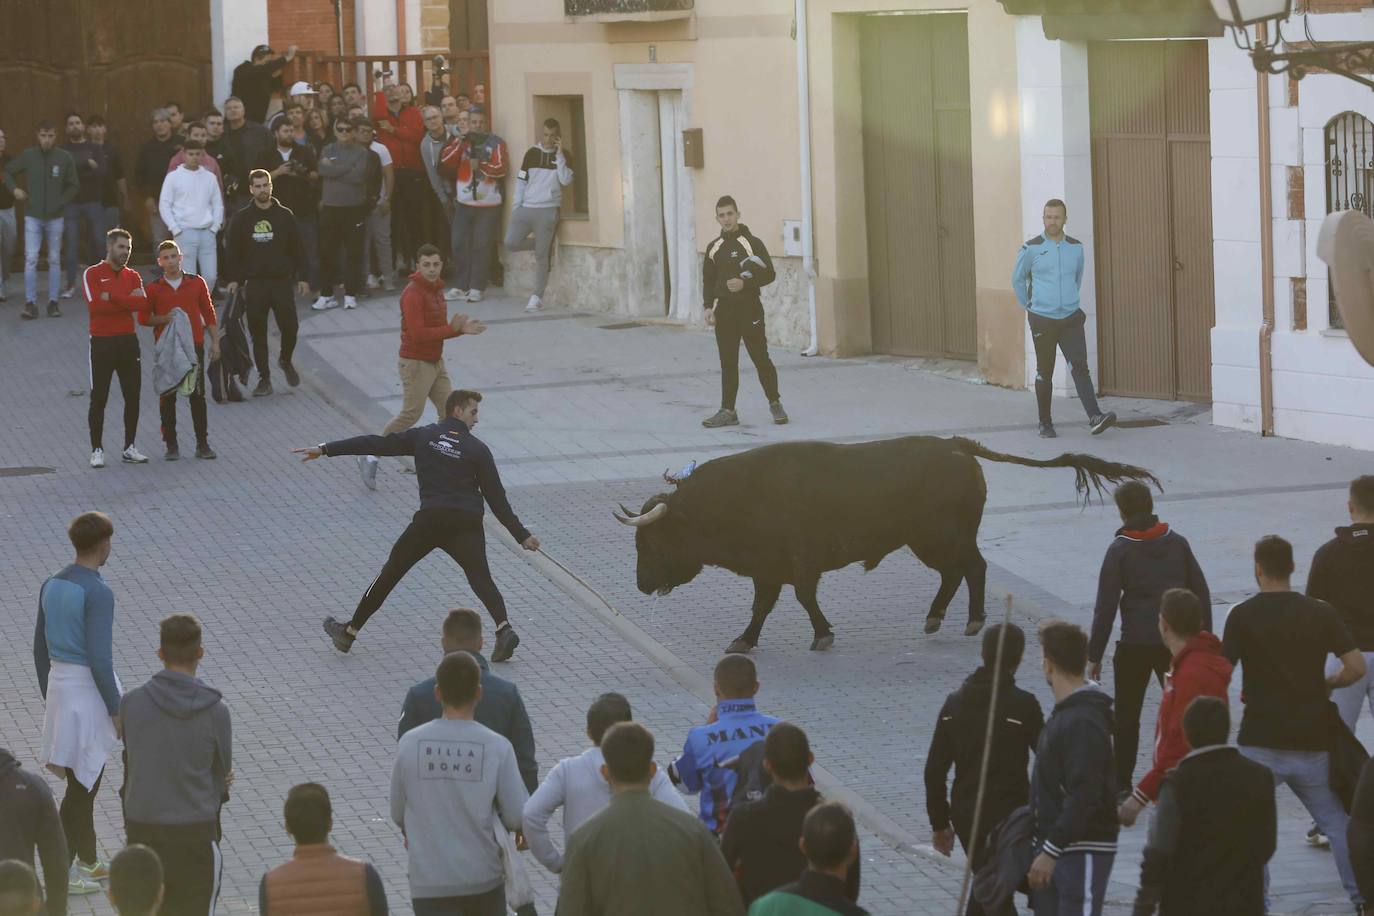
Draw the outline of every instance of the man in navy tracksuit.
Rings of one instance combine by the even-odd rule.
[[[1159,633],[1159,618],[1163,594],[1171,588],[1186,589],[1196,596],[1202,607],[1202,632],[1213,631],[1209,586],[1187,540],[1153,514],[1153,500],[1148,485],[1132,480],[1118,487],[1113,495],[1123,523],[1108,549],[1102,565],[1088,651],[1091,680],[1100,681],[1103,657],[1120,608],[1121,632],[1113,657],[1115,712],[1116,785],[1124,793],[1134,785],[1133,774],[1138,748],[1141,709],[1152,673],[1162,687],[1173,657]]]
[[[462,567],[471,588],[498,626],[491,661],[508,661],[520,641],[508,619],[503,597],[492,579],[486,555],[482,515],[484,500],[517,542],[528,551],[538,550],[540,541],[523,526],[510,505],[489,448],[470,432],[477,422],[481,393],[462,389],[449,394],[443,421],[382,436],[366,435],[293,450],[303,461],[348,455],[411,456],[414,460],[422,505],[391,550],[387,562],[362,597],[350,622],[346,625],[329,616],[323,626],[336,648],[348,653],[361,628],[413,566],[435,549],[443,549]]]
[[[1033,818],[1035,858],[1028,873],[1034,916],[1101,916],[1110,872],[1115,858],[1118,827],[1113,766],[1111,698],[1085,679],[1088,638],[1080,627],[1061,621],[1048,621],[1040,628],[1044,671],[1057,703],[1040,734],[1031,781],[1030,804]]]
[[[1056,349],[1062,350],[1069,365],[1078,396],[1089,419],[1091,431],[1095,436],[1116,423],[1115,413],[1100,411],[1090,376],[1084,326],[1087,318],[1079,306],[1080,289],[1085,263],[1084,247],[1080,241],[1065,234],[1066,206],[1062,200],[1052,199],[1046,203],[1043,213],[1044,233],[1026,242],[1021,248],[1015,263],[1012,284],[1019,303],[1027,311],[1036,357],[1035,387],[1039,414],[1039,435],[1044,438],[1056,437],[1051,415],[1052,378],[1056,360]]]

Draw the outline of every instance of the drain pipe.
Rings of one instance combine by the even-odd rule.
[[[1261,426],[1261,436],[1274,436],[1273,360],[1272,343],[1275,321],[1271,141],[1270,137],[1269,76],[1262,72],[1257,74],[1260,217],[1262,320],[1259,333],[1259,367]],[[1256,42],[1258,47],[1267,46],[1267,23],[1260,22],[1257,26]]]
[[[801,182],[803,267],[807,288],[810,341],[802,356],[815,356],[818,352],[818,335],[815,286],[816,274],[814,252],[811,139],[807,0],[795,0],[794,19],[798,88]]]

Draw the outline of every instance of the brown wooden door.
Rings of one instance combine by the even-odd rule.
[[[1089,50],[1095,251],[1101,389],[1107,394],[1206,401],[1210,399],[1210,331],[1214,322],[1207,44],[1201,41],[1093,42]]]
[[[973,248],[971,146],[966,15],[941,15],[865,17],[861,27],[861,83],[870,296],[874,351],[905,355],[972,358],[977,354]]]

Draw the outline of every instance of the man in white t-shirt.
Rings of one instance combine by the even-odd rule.
[[[354,141],[369,148],[379,159],[381,171],[380,192],[366,222],[364,244],[364,264],[367,269],[366,285],[369,290],[383,289],[389,290],[393,289],[391,274],[394,269],[394,259],[392,251],[390,205],[395,180],[393,162],[389,150],[374,138],[375,132],[373,125],[369,121],[354,131]],[[375,272],[370,268],[375,264]]]

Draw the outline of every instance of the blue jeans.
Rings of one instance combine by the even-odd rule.
[[[101,202],[67,203],[64,212],[64,237],[63,266],[68,286],[75,286],[78,278],[78,261],[82,223],[84,218],[89,228],[90,260],[86,263],[93,264],[105,255],[105,208]]]
[[[1329,781],[1329,756],[1326,752],[1290,750],[1241,745],[1239,749],[1245,757],[1266,767],[1272,772],[1276,786],[1286,784],[1300,800],[1323,834],[1327,835],[1340,879],[1352,902],[1360,904],[1362,899],[1357,887],[1350,859],[1347,838],[1348,817],[1343,804],[1331,788]],[[1266,866],[1266,898],[1268,883],[1268,870]]]
[[[25,215],[25,284],[26,302],[38,304],[37,281],[37,267],[40,250],[45,240],[47,244],[49,301],[56,301],[60,292],[62,243],[64,227],[63,217],[45,220]]]
[[[1031,892],[1031,902],[1034,916],[1101,916],[1106,898],[1107,887],[1116,853],[1067,852],[1058,859],[1049,888]]]

